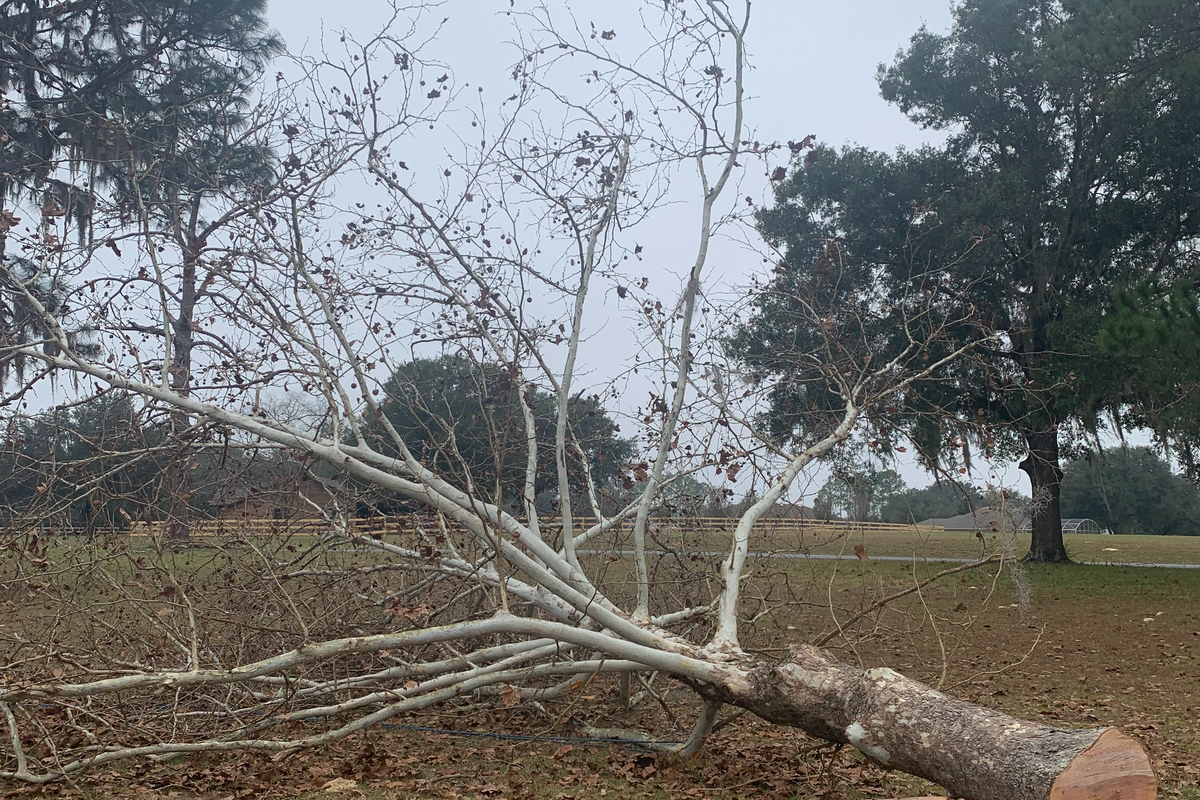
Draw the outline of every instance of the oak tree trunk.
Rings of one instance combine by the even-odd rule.
[[[781,663],[751,663],[726,685],[696,687],[706,696],[742,707],[769,721],[798,728],[825,740],[853,745],[874,763],[925,778],[945,788],[951,797],[979,800],[1143,800],[1155,797],[1157,784],[1146,753],[1138,743],[1113,728],[1066,730],[1024,721],[948,696],[886,668],[863,670],[840,662],[824,651],[811,646],[799,646]]]
[[[1031,487],[1031,546],[1025,560],[1035,562],[1060,563],[1070,561],[1063,542],[1060,503],[1060,494],[1062,474],[1059,464],[1058,426],[1052,424],[1042,430],[1024,432],[1029,454],[1018,466],[1029,475]]]

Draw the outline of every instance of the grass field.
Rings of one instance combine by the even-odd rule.
[[[1185,537],[1075,534],[1064,537],[1068,552],[1073,560],[1101,563],[1147,563],[1200,564],[1200,537]],[[863,543],[869,554],[896,556],[913,556],[929,558],[950,557],[972,558],[994,546],[1000,540],[997,535],[986,535],[983,543],[972,533],[938,531],[926,534],[906,533],[874,533],[867,536],[847,535],[849,545]],[[1018,557],[1028,551],[1030,534],[1017,534],[1013,539],[1013,548]],[[813,548],[813,552],[833,552],[840,548],[840,542],[830,542]]]
[[[758,551],[805,552],[824,555],[843,554],[853,556],[855,545],[863,545],[868,555],[935,559],[940,558],[974,558],[994,550],[1002,543],[1000,534],[985,534],[981,540],[975,533],[948,531],[922,531],[914,528],[889,531],[856,532],[851,524],[834,534],[802,535],[792,532],[773,532],[768,523],[752,545]],[[1072,534],[1064,537],[1068,552],[1074,560],[1098,563],[1159,563],[1200,565],[1200,537]],[[714,531],[698,535],[678,530],[663,532],[663,537],[682,547],[721,549],[728,546],[728,536]],[[1019,557],[1029,550],[1029,533],[1018,533],[1011,537],[1012,550]]]
[[[935,789],[909,777],[876,769],[851,751],[834,752],[799,734],[734,714],[700,757],[684,763],[634,750],[579,743],[574,722],[643,729],[663,739],[679,739],[691,724],[691,691],[659,678],[655,685],[670,710],[647,698],[628,711],[618,702],[616,680],[598,682],[571,704],[509,707],[487,701],[401,720],[401,724],[461,732],[452,735],[399,727],[376,730],[328,749],[277,759],[256,755],[208,756],[162,764],[126,763],[70,783],[40,789],[0,785],[0,791],[55,797],[148,798],[337,797],[384,799],[598,798],[821,798],[840,800],[913,796]],[[1025,717],[1065,726],[1118,725],[1150,748],[1165,798],[1200,800],[1200,570],[1073,565],[1030,566],[998,575],[984,570],[951,576],[863,621],[844,637],[831,642],[842,658],[868,666],[887,665],[967,699]],[[754,573],[746,589],[746,646],[769,654],[835,629],[832,615],[844,620],[871,598],[908,586],[946,564],[764,559],[750,562]],[[1088,535],[1068,541],[1076,558],[1099,559],[1115,551],[1117,560],[1200,564],[1200,539]],[[912,555],[915,549],[926,557],[972,557],[980,552],[977,538],[941,533],[919,539],[891,534],[803,544],[812,552],[851,552],[858,543],[871,555]],[[631,590],[627,576],[614,564],[605,579],[616,597]],[[176,557],[201,569],[206,551],[196,550]],[[529,742],[463,734],[515,734],[541,737]]]

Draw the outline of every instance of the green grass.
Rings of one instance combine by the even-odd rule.
[[[868,555],[926,558],[974,558],[1008,544],[1019,558],[1028,551],[1030,536],[1026,533],[1003,537],[997,534],[985,534],[981,540],[975,533],[943,531],[926,532],[915,530],[856,532],[849,523],[846,530],[837,534],[806,535],[773,530],[768,521],[751,538],[752,549],[810,553],[854,555],[854,545],[862,545]],[[1064,537],[1068,553],[1076,560],[1100,563],[1159,563],[1200,564],[1200,537],[1070,534]],[[719,532],[696,534],[673,530],[661,534],[661,539],[670,545],[693,549],[722,549],[728,547],[730,537]]]

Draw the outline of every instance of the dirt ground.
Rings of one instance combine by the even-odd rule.
[[[411,718],[322,751],[304,752],[277,759],[255,754],[196,757],[163,764],[129,763],[49,787],[0,786],[3,796],[106,798],[327,798],[554,798],[886,798],[928,793],[936,789],[912,778],[874,768],[851,750],[836,750],[795,731],[776,728],[727,709],[722,726],[703,753],[686,762],[627,747],[594,745],[580,739],[575,723],[642,729],[663,740],[678,740],[691,724],[690,692],[659,677],[654,685],[663,703],[645,696],[631,711],[619,704],[615,680],[596,683],[569,703],[543,707],[525,702],[511,708],[489,700]],[[1200,800],[1200,571],[1090,566],[1026,568],[1015,580],[1006,572],[991,594],[988,574],[956,575],[903,602],[861,631],[851,647],[842,641],[841,657],[870,666],[883,664],[944,687],[950,693],[1024,717],[1064,726],[1116,725],[1147,744],[1167,799]],[[750,631],[751,647],[775,653],[825,627],[828,610],[812,603],[765,616]],[[872,562],[838,565],[825,562],[810,568],[837,571],[802,576],[814,585],[827,584],[835,605],[835,593],[854,597],[863,585],[901,586],[912,581],[912,567]]]

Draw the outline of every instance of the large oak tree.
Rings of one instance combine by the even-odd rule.
[[[840,296],[911,297],[941,293],[962,298],[996,334],[995,341],[954,367],[954,380],[915,386],[882,430],[905,429],[931,465],[970,469],[969,446],[1019,453],[1034,492],[1031,560],[1064,561],[1058,498],[1063,425],[1092,430],[1103,416],[1122,411],[1140,387],[1137,360],[1100,349],[1097,336],[1116,289],[1151,273],[1174,274],[1200,230],[1196,188],[1200,174],[1196,80],[1200,7],[1181,0],[1044,2],[1033,0],[969,0],[957,6],[950,33],[920,30],[892,65],[878,74],[882,95],[920,125],[945,133],[944,145],[888,154],[857,147],[836,151],[822,146],[799,156],[777,191],[777,204],[760,216],[761,230],[783,254],[772,288],[756,315],[732,342],[736,351],[761,373],[785,374],[799,337],[790,313],[799,286],[819,281]],[[803,400],[782,394],[773,407],[780,435],[798,434],[788,415]]]

